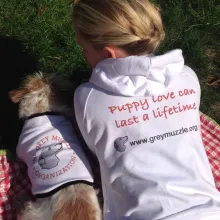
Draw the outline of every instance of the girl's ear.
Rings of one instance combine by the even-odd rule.
[[[122,48],[111,46],[106,46],[108,47],[104,47],[103,51],[104,53],[104,57],[107,58],[123,58],[129,56],[127,52],[125,52]]]
[[[13,103],[19,103],[24,96],[28,93],[27,89],[23,88],[19,89],[13,90],[8,93],[9,97]]]

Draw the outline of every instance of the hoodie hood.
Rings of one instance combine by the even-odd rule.
[[[184,59],[182,54],[182,50],[177,49],[169,52],[163,55],[157,56],[130,56],[125,58],[113,59],[106,59],[99,63],[93,71],[90,82],[105,90],[121,95],[126,96],[147,96],[156,95],[161,93],[167,88],[174,78],[180,74],[183,69],[184,65]]]

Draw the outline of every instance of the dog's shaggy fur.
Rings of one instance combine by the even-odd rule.
[[[101,220],[101,213],[100,208],[95,190],[91,186],[79,183],[81,184],[74,184],[62,189],[51,196],[44,198],[38,198],[34,201],[29,200],[27,201],[23,201],[24,205],[18,212],[18,219],[27,220]],[[21,88],[9,92],[9,96],[14,103],[19,103],[19,116],[21,119],[25,119],[37,113],[52,112],[60,113],[66,116],[72,116],[73,91],[74,87],[68,80],[64,80],[62,76],[49,75],[47,76],[41,73],[40,73],[29,76],[24,82]]]
[[[46,112],[55,112],[71,116],[72,112],[73,92],[74,86],[69,81],[65,79],[61,76],[52,75],[44,75],[41,73],[35,73],[37,74],[29,75],[26,79],[22,84],[21,88],[14,90],[10,91],[9,95],[11,99],[14,103],[19,103],[19,118],[24,119],[34,114]]]

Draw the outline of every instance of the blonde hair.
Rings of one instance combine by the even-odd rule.
[[[102,48],[109,45],[122,48],[130,54],[135,55],[143,53],[147,53],[149,54],[155,51],[161,41],[165,36],[161,17],[158,9],[154,5],[147,0],[79,0],[75,2],[73,10],[73,23],[75,27],[79,32],[81,36],[97,48]]]

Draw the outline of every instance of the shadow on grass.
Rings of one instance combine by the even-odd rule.
[[[0,99],[1,103],[0,114],[0,145],[1,149],[9,149],[14,155],[22,124],[20,120],[18,120],[18,106],[12,103],[8,97],[8,92],[18,87],[21,81],[26,75],[31,73],[37,70],[37,61],[36,57],[32,52],[27,50],[24,46],[22,42],[14,38],[5,36],[0,36],[0,70],[1,74],[0,87]]]

